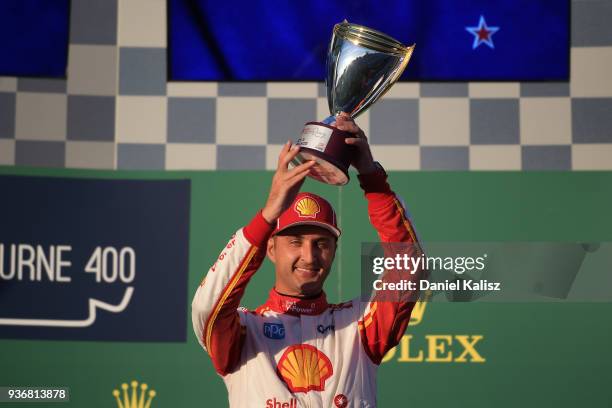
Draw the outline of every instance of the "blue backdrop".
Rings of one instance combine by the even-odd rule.
[[[417,43],[416,51],[402,79],[416,80],[567,80],[569,75],[569,22],[570,2],[566,0],[390,0],[383,2],[371,0],[321,0],[302,2],[274,0],[235,1],[230,4],[216,0],[169,0],[169,24],[170,80],[323,80],[326,54],[333,26],[344,19],[380,30],[407,44]]]
[[[65,77],[66,73],[68,46],[69,16],[69,0],[1,0],[0,5],[0,75],[19,76]]]

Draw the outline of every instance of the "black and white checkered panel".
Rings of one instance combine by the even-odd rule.
[[[278,152],[285,140],[297,138],[305,122],[324,118],[328,113],[323,83],[214,83],[166,82],[166,0],[72,0],[68,80],[35,79],[0,77],[0,165],[117,169],[274,169]],[[525,83],[397,83],[387,95],[356,121],[369,135],[375,157],[391,170],[612,170],[612,23],[612,0],[573,0],[572,7],[571,81],[567,82]]]

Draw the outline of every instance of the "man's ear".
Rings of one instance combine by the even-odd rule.
[[[272,262],[273,263],[275,263],[275,246],[274,237],[270,237],[267,242],[267,255]]]

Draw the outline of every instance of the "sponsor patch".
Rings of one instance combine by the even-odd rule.
[[[343,394],[339,394],[335,396],[334,401],[334,405],[338,408],[346,408],[348,404],[348,398]]]
[[[296,398],[292,398],[288,401],[277,400],[276,396],[274,398],[266,400],[266,408],[298,408],[298,401]]]
[[[278,323],[264,323],[263,327],[264,335],[269,338],[277,340],[285,338],[285,330],[283,325]]]
[[[333,375],[333,368],[330,360],[324,353],[315,347],[308,344],[295,344],[288,347],[281,357],[277,365],[277,370],[283,380],[291,392],[295,393],[300,392],[306,393],[310,391],[325,391],[325,381]]]

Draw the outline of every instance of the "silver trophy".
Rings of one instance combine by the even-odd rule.
[[[406,46],[384,33],[362,26],[345,22],[335,24],[327,58],[327,72],[326,83],[328,104],[331,115],[321,122],[307,122],[297,143],[301,150],[294,160],[295,165],[314,159],[316,163],[312,168],[309,176],[324,183],[335,185],[345,185],[349,180],[348,170],[355,152],[355,147],[345,144],[344,139],[354,135],[331,126],[336,116],[342,112],[348,112],[353,119],[367,109],[386,93],[399,78],[407,65],[415,46]]]

